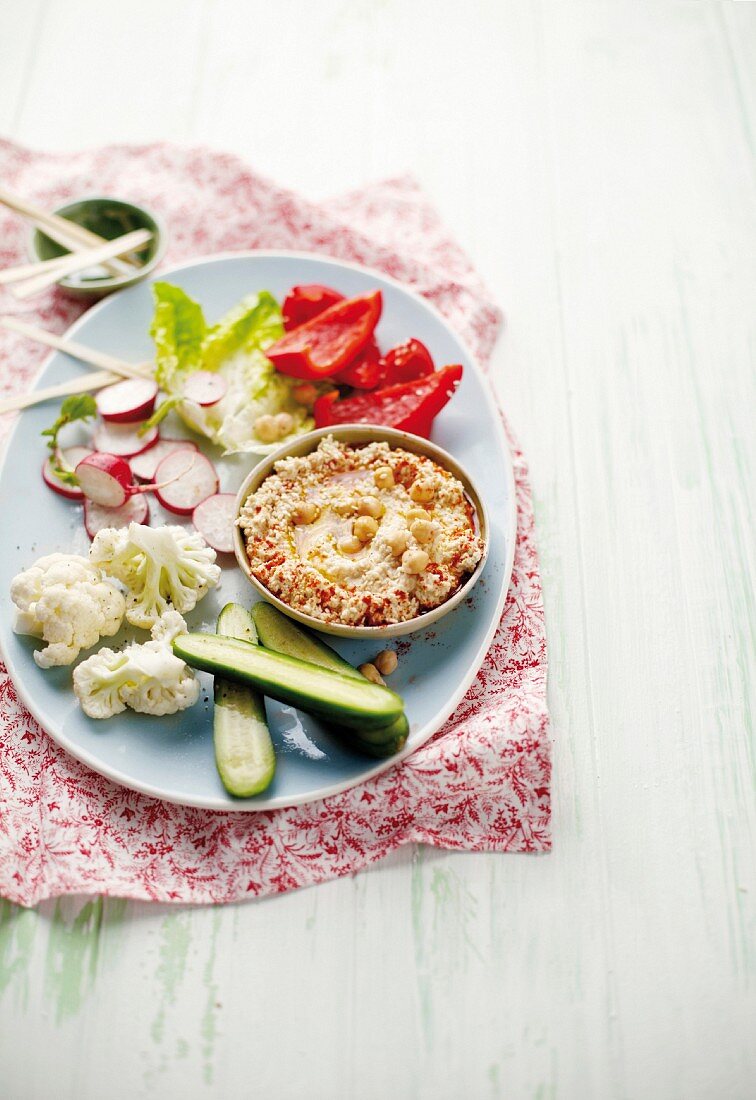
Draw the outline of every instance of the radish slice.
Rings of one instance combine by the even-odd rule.
[[[132,474],[128,462],[120,456],[96,452],[89,455],[78,463],[75,470],[83,496],[95,503],[112,508],[119,508],[126,502],[132,492]]]
[[[87,533],[92,540],[98,532],[107,528],[123,528],[134,522],[141,524],[149,523],[149,505],[143,494],[129,498],[120,508],[108,508],[89,500],[85,500],[84,507],[84,522]]]
[[[116,383],[101,390],[96,396],[97,409],[103,419],[116,423],[131,423],[145,420],[152,414],[158,393],[158,387],[154,380],[133,378]]]
[[[208,407],[218,403],[225,395],[228,388],[226,380],[218,373],[204,370],[200,370],[191,373],[186,381],[183,392],[183,397],[202,407]]]
[[[210,547],[221,553],[232,553],[234,548],[233,537],[236,498],[234,494],[218,493],[202,501],[194,510],[192,517],[193,525]]]
[[[43,479],[50,489],[70,500],[80,501],[84,499],[84,495],[80,487],[76,485],[69,485],[59,480],[53,471],[52,458],[49,458],[43,465],[42,473]],[[79,462],[92,453],[90,449],[82,446],[73,446],[61,451],[61,455],[66,465],[75,470]]]
[[[197,445],[189,440],[162,439],[151,448],[139,455],[133,457],[130,461],[132,474],[141,481],[152,482],[155,478],[157,467],[163,459],[173,452],[184,449],[197,450]]]
[[[190,515],[199,503],[218,491],[218,476],[211,462],[198,451],[191,453],[180,449],[169,455],[159,463],[154,479],[162,486],[154,491],[160,503],[168,510],[181,515]]]
[[[138,426],[134,424],[118,424],[111,421],[102,421],[95,429],[93,435],[93,444],[97,451],[128,458],[144,452],[154,445],[159,440],[159,432],[157,427],[150,428],[144,436],[138,435]]]

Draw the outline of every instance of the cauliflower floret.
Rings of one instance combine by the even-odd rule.
[[[192,610],[209,589],[218,584],[221,568],[215,564],[216,554],[198,534],[191,533],[179,526],[164,526],[157,529],[131,522],[127,529],[104,529],[97,534],[90,549],[90,559],[108,574],[122,581],[128,590],[126,616],[128,622],[137,627],[151,628],[170,606],[182,613]]]
[[[73,672],[74,691],[85,713],[95,719],[108,718],[123,711],[128,707],[141,713],[156,715],[174,714],[194,704],[199,696],[200,686],[193,673],[184,662],[173,653],[171,643],[177,635],[186,632],[186,623],[177,611],[169,611],[152,627],[152,641],[129,645],[119,654],[105,647],[81,663]]]
[[[77,658],[81,650],[89,648],[102,637],[115,635],[120,628],[126,607],[124,596],[114,585],[104,579],[102,571],[85,558],[73,555],[53,554],[41,558],[31,567],[14,578],[11,585],[11,597],[18,610],[14,627],[16,633],[32,635],[47,642],[47,647],[34,652],[34,658],[39,667],[45,668],[70,664]]]

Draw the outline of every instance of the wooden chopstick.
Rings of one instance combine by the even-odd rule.
[[[108,371],[91,371],[77,378],[44,389],[16,395],[7,399],[0,401],[0,415],[14,411],[18,411],[45,401],[76,394],[98,390],[118,381],[120,377]]]
[[[20,334],[45,345],[61,351],[92,366],[105,370],[121,377],[134,378],[149,378],[152,374],[152,363],[132,364],[109,354],[95,349],[29,324],[13,316],[0,316],[0,326]]]
[[[27,219],[58,244],[72,251],[78,251],[105,243],[105,239],[70,220],[44,210],[15,195],[0,189],[0,203]],[[112,259],[104,264],[114,275],[133,270],[136,264],[128,259]]]
[[[17,286],[11,288],[11,292],[20,300],[40,292],[57,282],[62,276],[76,272],[106,260],[135,250],[142,247],[152,239],[153,234],[149,230],[141,229],[126,234],[92,249],[74,253],[62,258],[60,263],[53,261],[54,266],[45,270],[41,273],[28,279]]]
[[[48,260],[32,262],[0,270],[0,285],[3,285],[23,280],[28,278],[60,267],[61,263],[68,258],[68,254]],[[84,252],[77,254],[84,256]]]

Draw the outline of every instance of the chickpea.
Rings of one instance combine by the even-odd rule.
[[[385,687],[385,681],[374,664],[370,663],[366,663],[358,667],[360,672],[368,681]]]
[[[299,525],[306,525],[314,522],[320,514],[320,508],[315,502],[309,501],[303,501],[293,508],[291,517],[294,524]]]
[[[281,412],[274,417],[278,431],[278,438],[283,438],[289,434],[290,434],[294,426],[294,422],[293,418],[289,413]]]
[[[402,555],[407,548],[408,544],[408,531],[401,529],[389,531],[386,537],[386,541],[394,556],[398,557]]]
[[[433,481],[429,478],[418,478],[412,484],[409,491],[410,498],[415,502],[424,503],[432,501],[435,495],[435,486]]]
[[[374,518],[368,515],[363,515],[354,520],[353,531],[354,536],[362,542],[368,542],[375,536],[378,530],[378,523]]]
[[[395,483],[393,471],[390,466],[385,465],[377,468],[374,472],[373,476],[376,487],[380,489],[389,489],[393,487]]]
[[[424,508],[413,508],[407,514],[407,522],[410,527],[415,520],[430,520],[430,515]]]
[[[429,556],[425,551],[419,550],[407,550],[402,556],[402,567],[405,573],[412,575],[420,574],[424,571],[429,561]]]
[[[337,545],[338,549],[344,553],[353,554],[357,552],[362,548],[362,544],[358,538],[352,534],[348,536],[344,536],[338,540]]]
[[[363,516],[369,516],[375,518],[379,518],[385,513],[385,507],[382,502],[375,497],[370,496],[366,496],[358,503],[358,513]]]
[[[398,658],[395,651],[389,649],[379,653],[373,662],[374,665],[383,676],[387,676],[393,673],[396,669],[398,665]]]
[[[312,407],[318,395],[316,387],[310,383],[304,382],[292,388],[292,396],[296,402],[308,408]]]
[[[430,521],[426,519],[416,519],[412,524],[410,528],[410,532],[417,542],[423,545],[431,541],[435,532],[435,525]]]
[[[269,414],[265,414],[257,418],[254,423],[254,432],[258,439],[265,443],[269,443],[276,442],[280,437],[280,431],[275,417]]]

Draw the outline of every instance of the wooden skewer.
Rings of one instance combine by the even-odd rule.
[[[19,197],[0,189],[0,203],[32,222],[41,231],[62,246],[72,251],[95,247],[106,242],[103,238],[72,221],[55,214],[49,213]],[[128,260],[113,259],[104,264],[113,274],[122,274],[133,270],[136,264]]]
[[[57,268],[69,257],[65,255],[48,260],[32,262],[0,270],[0,285],[16,282]],[[80,255],[84,255],[83,251]]]
[[[142,247],[152,239],[152,233],[144,228],[129,233],[90,250],[73,253],[63,258],[60,263],[54,262],[54,266],[12,288],[11,292],[20,300],[40,292],[53,284],[63,276]]]
[[[45,345],[61,351],[92,366],[105,370],[121,377],[134,378],[149,378],[152,374],[152,363],[131,364],[107,353],[91,348],[32,325],[11,316],[2,316],[0,320],[1,326]]]
[[[33,218],[27,220],[37,229],[71,253],[82,251],[88,249],[93,246],[83,244],[79,239],[64,230],[51,227]],[[112,259],[102,264],[110,273],[116,276],[133,273],[135,266],[129,259]]]
[[[97,390],[119,381],[119,376],[107,371],[92,371],[77,378],[47,388],[13,396],[0,402],[0,415],[14,411],[18,411],[45,401],[80,393],[84,393]]]

